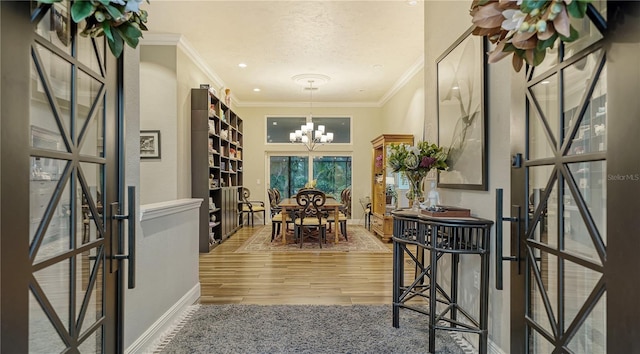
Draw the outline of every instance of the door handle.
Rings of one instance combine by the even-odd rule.
[[[135,251],[136,235],[136,219],[135,186],[128,186],[128,214],[124,215],[116,213],[112,213],[112,219],[116,220],[120,222],[127,220],[128,224],[128,254],[116,254],[112,257],[117,260],[128,260],[128,288],[131,289],[135,288],[135,269],[136,265],[135,260],[136,249]]]
[[[518,205],[514,205],[515,213],[516,217],[503,217],[503,189],[496,189],[496,244],[495,257],[496,271],[496,289],[503,290],[503,261],[513,261],[518,262],[518,275],[521,272],[520,267],[520,216],[521,207]],[[516,241],[517,247],[517,256],[503,256],[503,221],[513,222],[517,223]]]

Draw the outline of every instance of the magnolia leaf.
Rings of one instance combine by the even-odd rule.
[[[579,18],[583,18],[585,15],[587,10],[588,2],[586,1],[572,1],[568,3],[565,1],[567,5],[567,9],[569,13],[572,17]]]
[[[95,8],[91,1],[74,1],[71,10],[71,17],[75,23],[79,23],[85,19],[93,14]]]
[[[478,3],[479,6],[483,6],[492,1],[496,1],[494,0],[479,0]]]
[[[506,42],[500,42],[493,51],[490,52],[488,58],[488,63],[495,63],[511,54],[510,52],[504,51],[505,43]]]
[[[563,5],[561,12],[557,14],[556,18],[553,21],[554,27],[559,34],[563,36],[568,37],[571,35],[570,30],[570,19],[565,7]]]
[[[498,7],[498,3],[494,2],[480,8],[473,16],[472,21],[476,26],[485,28],[489,28],[500,27],[505,18],[503,17],[501,9]]]
[[[579,38],[579,33],[572,25],[570,28],[570,35],[569,37],[565,37],[561,35],[560,36],[561,40],[564,42],[572,42]]]
[[[109,4],[105,5],[104,6],[104,7],[108,12],[114,21],[117,21],[124,16],[122,12],[117,8]]]
[[[110,1],[111,0],[99,0],[97,1],[106,6],[107,5],[109,5]]]
[[[555,28],[553,27],[553,23],[551,22],[547,22],[547,26],[546,31],[537,33],[537,36],[539,40],[546,40],[552,37],[556,32]]]
[[[541,50],[535,49],[533,51],[533,58],[532,65],[535,66],[536,66],[543,62],[544,59],[546,54],[546,49]]]
[[[120,26],[116,27],[116,29],[119,33],[123,39],[130,47],[134,48],[138,45],[139,39],[142,35],[142,32],[134,25],[129,23],[125,23]]]
[[[518,49],[511,43],[506,43],[504,47],[503,51],[508,52],[514,52]]]
[[[524,52],[524,58],[527,63],[531,65],[533,64],[534,60],[534,51],[533,49],[529,49]]]
[[[511,43],[517,48],[526,50],[531,49],[536,47],[537,41],[537,37],[534,36],[536,32],[517,32],[513,37]]]
[[[109,24],[105,22],[102,26],[103,31],[109,41],[114,41],[114,37],[112,32],[112,28]]]
[[[520,71],[523,65],[523,59],[516,53],[514,53],[512,60],[512,65],[515,71],[518,72]]]
[[[553,33],[553,35],[549,38],[545,40],[538,40],[537,44],[536,49],[542,51],[546,50],[548,48],[553,48],[553,46],[558,37],[558,33]]]
[[[108,43],[111,51],[113,55],[117,58],[119,58],[124,48],[124,42],[118,31],[112,31],[113,39],[114,40],[108,40]]]

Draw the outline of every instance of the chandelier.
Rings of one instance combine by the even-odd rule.
[[[290,133],[289,138],[291,143],[299,143],[305,146],[310,151],[314,151],[317,147],[333,141],[333,133],[329,132],[325,132],[325,125],[318,125],[316,129],[314,129],[314,122],[307,122],[306,124],[302,125],[300,129]],[[312,94],[314,89],[318,89],[313,87],[314,80],[308,79],[310,95],[310,116],[312,117]]]

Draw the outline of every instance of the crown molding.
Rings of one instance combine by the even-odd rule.
[[[421,70],[424,68],[424,52],[411,67],[399,78],[391,88],[381,99],[378,103],[380,107],[384,106],[388,101],[390,99],[403,87]]]
[[[213,88],[218,88],[226,86],[223,81],[205,62],[202,57],[193,47],[184,35],[171,33],[145,33],[144,37],[140,42],[141,45],[175,45],[185,53],[194,63],[197,67],[205,73],[212,82]]]

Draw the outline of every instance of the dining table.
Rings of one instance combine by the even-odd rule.
[[[281,200],[278,204],[281,208],[282,220],[283,225],[286,225],[289,212],[301,207],[297,202],[296,198],[286,198]],[[322,208],[329,209],[333,209],[334,214],[337,221],[339,213],[339,209],[343,204],[337,200],[333,198],[327,198]],[[336,221],[335,234],[335,243],[337,244],[339,240],[342,235],[340,228]],[[286,236],[287,228],[282,226],[281,231],[281,235],[282,243],[286,245]]]

